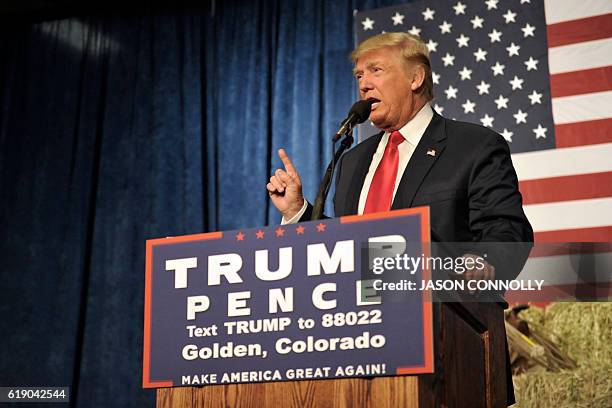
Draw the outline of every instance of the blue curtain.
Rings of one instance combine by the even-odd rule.
[[[385,6],[399,1],[220,1],[195,9],[154,9],[119,15],[108,14],[2,27],[0,34],[0,326],[0,386],[50,385],[72,387],[72,406],[153,406],[155,391],[141,389],[144,259],[145,239],[209,231],[234,229],[279,223],[279,215],[269,203],[265,187],[272,170],[280,165],[275,150],[284,146],[301,172],[307,197],[314,198],[323,169],[332,152],[328,139],[356,97],[348,55],[353,46],[353,11]]]

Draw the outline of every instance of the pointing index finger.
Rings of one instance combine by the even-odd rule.
[[[283,163],[284,166],[286,171],[291,174],[295,174],[296,172],[295,168],[292,163],[285,151],[284,149],[278,149],[278,154]]]

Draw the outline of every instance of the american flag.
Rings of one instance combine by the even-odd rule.
[[[537,242],[612,241],[612,0],[506,0],[456,1],[428,0],[392,7],[355,13],[355,30],[358,41],[382,32],[403,31],[418,35],[428,44],[434,75],[434,108],[445,117],[482,124],[502,134],[509,143],[524,200],[524,209],[534,229]]]

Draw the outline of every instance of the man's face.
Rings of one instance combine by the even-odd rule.
[[[397,130],[407,123],[414,115],[414,97],[407,70],[402,63],[401,56],[398,49],[393,47],[386,47],[370,51],[358,57],[354,71],[358,83],[361,99],[368,99],[373,98],[379,101],[373,104],[370,119],[376,127],[388,131]]]

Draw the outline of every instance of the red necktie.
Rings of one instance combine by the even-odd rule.
[[[390,136],[381,161],[377,168],[371,183],[364,210],[364,214],[390,210],[392,202],[399,161],[398,145],[402,143],[405,139],[398,131],[394,131]]]

